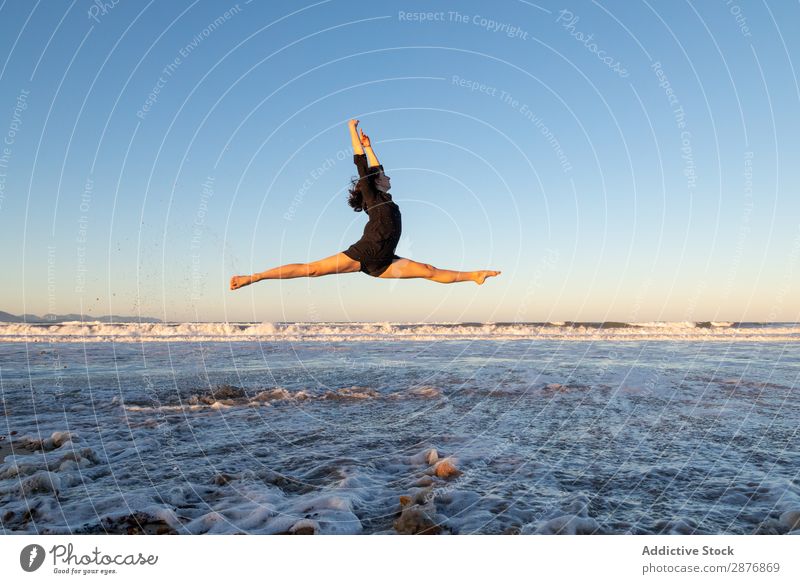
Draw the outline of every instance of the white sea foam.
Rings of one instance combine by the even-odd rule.
[[[703,341],[792,342],[800,340],[800,325],[785,323],[680,322],[602,323],[393,323],[232,323],[220,322],[198,323],[126,323],[74,322],[53,324],[0,323],[0,342],[248,342],[257,341],[320,342],[474,340],[493,340],[634,341],[648,340]]]
[[[800,452],[796,449],[798,345],[778,343],[531,343],[522,336],[519,342],[344,344],[240,343],[233,348],[220,343],[50,345],[32,348],[0,342],[3,399],[0,407],[7,429],[0,432],[0,533],[322,533],[547,533],[551,534],[656,533],[800,533]],[[275,325],[277,331],[357,330],[383,340],[392,331],[408,339],[424,330],[455,339],[533,325],[405,325],[384,323],[373,325]],[[727,334],[793,328],[703,324],[565,325],[540,328],[583,335],[674,331]]]

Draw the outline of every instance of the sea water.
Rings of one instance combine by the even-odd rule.
[[[5,533],[584,533],[782,534],[800,530],[800,400],[798,389],[800,345],[797,325],[751,325],[732,323],[575,324],[219,323],[130,324],[68,323],[47,325],[0,324],[0,444],[6,457],[0,464],[0,529]]]

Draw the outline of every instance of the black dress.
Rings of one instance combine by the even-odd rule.
[[[355,154],[354,161],[359,173],[358,187],[362,193],[364,210],[369,217],[361,239],[342,253],[361,263],[361,271],[378,278],[398,256],[394,253],[401,234],[401,214],[399,208],[388,193],[375,189],[368,175],[383,171],[383,166],[368,167],[366,154]]]

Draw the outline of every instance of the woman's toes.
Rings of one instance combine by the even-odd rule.
[[[496,271],[487,270],[485,271],[481,271],[477,273],[475,280],[478,285],[482,285],[487,277],[491,277],[499,275],[502,272]]]

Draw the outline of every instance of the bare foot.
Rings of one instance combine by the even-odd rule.
[[[251,276],[232,276],[230,283],[230,289],[233,290],[246,286],[252,283],[252,279]]]
[[[501,274],[501,271],[486,270],[484,271],[479,271],[475,272],[475,276],[474,280],[478,285],[482,285],[487,277],[493,277]]]

